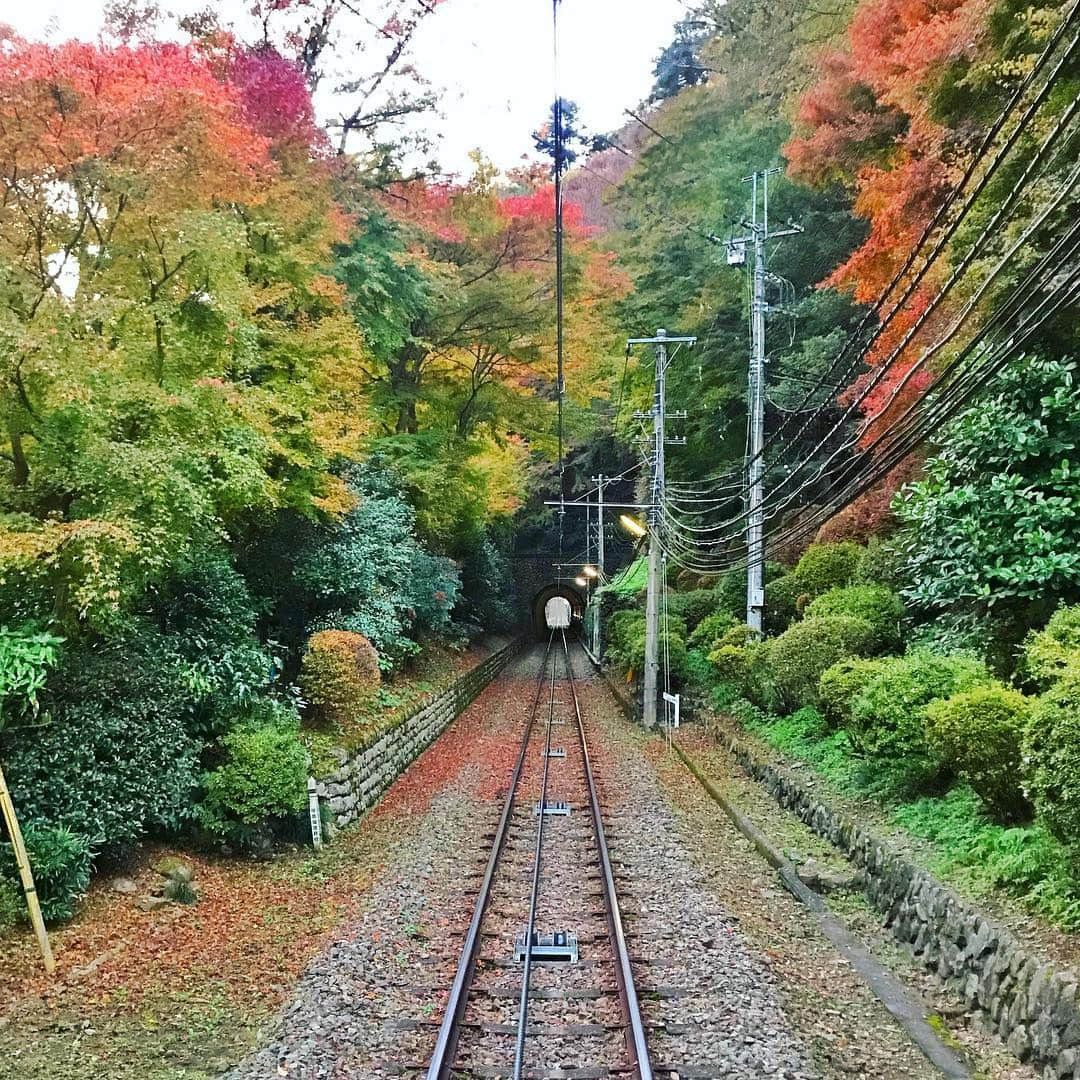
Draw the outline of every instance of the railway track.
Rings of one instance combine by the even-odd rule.
[[[551,632],[506,800],[497,826],[426,1075],[431,1080],[459,1077],[496,1077],[595,1080],[610,1076],[652,1080],[646,1037],[633,976],[573,672],[570,648],[562,631]]]

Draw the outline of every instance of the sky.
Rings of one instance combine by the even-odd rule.
[[[533,149],[530,134],[544,123],[554,91],[550,0],[447,0],[419,31],[413,53],[416,66],[440,90],[439,116],[428,121],[437,138],[435,154],[446,172],[469,172],[468,151],[479,146],[500,169],[514,168]],[[635,107],[650,91],[654,59],[671,38],[674,24],[687,11],[683,0],[562,0],[560,11],[560,93],[579,104],[579,121],[588,132],[606,132],[618,128],[625,120],[622,109]],[[0,22],[10,23],[22,36],[58,41],[73,37],[95,39],[101,27],[104,0],[0,0]],[[240,18],[248,5],[242,0],[220,0],[216,6],[226,20]],[[207,0],[175,0],[161,6],[183,11],[205,9]]]

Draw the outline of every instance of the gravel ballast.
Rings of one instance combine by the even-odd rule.
[[[744,840],[723,819],[660,742],[625,721],[612,694],[578,652],[574,665],[635,975],[657,1076],[757,1078],[896,1077],[930,1078],[935,1073],[874,998],[812,927]],[[236,1080],[270,1077],[379,1077],[421,1068],[428,1060],[536,684],[542,650],[521,655],[390,789],[388,802],[418,793],[418,826],[393,854],[347,933],[312,963],[261,1048],[231,1073]],[[521,967],[502,957],[518,920],[517,905],[501,888],[483,950],[490,962],[481,974],[491,988],[506,990]],[[505,997],[478,995],[470,1008],[476,1023],[505,1024],[517,1010]],[[530,1008],[531,1025],[574,1023],[565,999],[537,998]],[[606,978],[600,953],[592,970],[585,948],[579,970],[558,975],[558,987],[593,987]],[[618,1021],[610,1005],[582,999],[577,1022],[597,1026]],[[486,1042],[503,1047],[507,1038],[497,1033],[472,1042],[477,1064]],[[599,1056],[613,1036],[598,1031],[573,1037],[594,1042]],[[538,966],[535,987],[551,989],[553,977]],[[567,826],[567,840],[586,825],[585,812]],[[528,886],[527,860],[516,855],[523,890]],[[564,726],[559,741],[570,742],[573,728]],[[544,918],[563,918],[553,907]]]

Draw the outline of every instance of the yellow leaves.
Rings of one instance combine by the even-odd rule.
[[[356,496],[342,479],[335,475],[328,475],[323,479],[323,493],[313,496],[312,501],[313,505],[325,514],[337,518],[342,518],[356,507],[357,503]]]
[[[100,627],[120,614],[127,589],[134,585],[128,563],[140,552],[140,540],[134,528],[127,523],[89,519],[69,522],[46,521],[38,531],[0,530],[0,585],[14,584],[29,595],[48,580],[58,599],[56,614],[61,621],[69,624],[84,621]]]

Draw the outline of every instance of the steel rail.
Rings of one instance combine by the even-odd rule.
[[[427,1080],[449,1080],[456,1051],[461,1022],[464,1016],[469,986],[474,972],[480,944],[480,930],[489,899],[497,865],[506,841],[512,809],[536,718],[554,636],[553,630],[549,637],[537,681],[536,693],[523,736],[519,753],[511,778],[510,785],[467,933],[426,1076]]]
[[[550,769],[551,730],[554,715],[556,674],[558,663],[557,650],[552,658],[548,715],[545,737],[544,756],[530,895],[530,904],[525,933],[524,967],[519,1005],[519,1012],[513,1071],[513,1080],[521,1080],[523,1072],[528,1015],[528,1001],[531,982],[532,964],[532,943],[535,927],[540,885],[545,816],[545,805]]]
[[[616,981],[624,1013],[628,1021],[626,1040],[633,1075],[641,1080],[653,1080],[644,1023],[642,1017],[624,932],[603,822],[582,719],[565,632],[562,632],[562,641],[580,743],[597,847],[601,865],[602,882],[609,932],[616,958]]]

